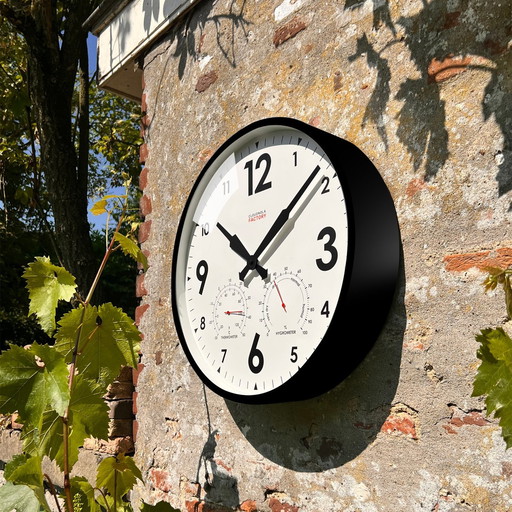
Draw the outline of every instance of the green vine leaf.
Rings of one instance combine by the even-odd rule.
[[[5,479],[10,482],[26,486],[32,490],[39,503],[46,511],[51,511],[46,501],[43,480],[43,476],[41,466],[41,458],[36,456],[31,456],[24,453],[19,455],[15,455],[5,467],[4,474]]]
[[[107,210],[106,211],[107,200],[103,198],[94,203],[94,205],[90,208],[90,212],[94,215],[96,216],[104,214]]]
[[[85,477],[73,477],[70,482],[71,486],[71,492],[75,509],[81,512],[99,512],[102,510],[95,499],[95,490],[87,480]]]
[[[86,438],[93,437],[101,439],[106,439],[108,435],[108,407],[103,399],[104,393],[103,386],[87,379],[80,375],[75,376],[69,407],[68,420],[70,430],[68,454],[70,468],[77,462],[80,448]],[[29,431],[23,438],[25,452],[36,454],[41,457],[45,455],[54,460],[60,468],[64,470],[64,450],[62,418],[53,411],[45,411],[41,428]]]
[[[113,381],[119,373],[121,366],[127,366],[136,367],[138,360],[138,353],[140,345],[140,333],[131,319],[119,308],[114,307],[110,302],[97,307],[88,305],[84,315],[82,306],[64,315],[59,322],[60,326],[56,334],[56,349],[65,356],[67,362],[71,362],[76,338],[79,332],[80,336],[78,347],[77,370],[81,375],[98,383],[102,383],[105,387]]]
[[[9,482],[0,487],[0,512],[12,512],[13,510],[17,512],[40,512],[40,503],[33,490],[29,487],[25,485],[15,485]]]
[[[502,429],[502,436],[506,443],[507,449],[512,446],[512,340],[501,327],[496,329],[484,329],[476,338],[481,345],[477,352],[477,356],[481,361],[474,383],[472,396],[486,395],[486,405],[488,414],[494,413],[495,418],[499,418],[499,423]]]
[[[51,347],[35,343],[28,349],[12,345],[9,350],[3,352],[0,356],[0,413],[7,413],[17,412],[25,426],[40,428],[42,421],[43,412],[48,409],[56,411],[58,415],[63,415],[69,401],[68,378],[68,369],[64,357]]]
[[[26,281],[30,299],[29,314],[35,314],[41,326],[46,333],[51,335],[55,329],[55,313],[59,300],[69,301],[72,297],[76,290],[75,278],[69,272],[63,268],[52,264],[48,257],[36,257],[35,261],[29,264],[23,275]]]
[[[134,241],[118,232],[114,233],[114,239],[118,242],[122,250],[125,255],[130,257],[143,266],[144,270],[147,270],[148,264],[146,257],[138,245]]]
[[[127,197],[127,195],[120,195],[110,194],[112,195],[107,195],[96,201],[90,209],[91,213],[96,216],[101,215],[108,212],[106,208],[109,199],[116,198],[123,199]]]
[[[142,480],[142,474],[132,458],[121,453],[114,457],[107,457],[98,465],[97,472],[96,487],[107,490],[110,495],[115,499],[116,503],[121,503],[121,498],[131,490],[135,484],[137,479]]]

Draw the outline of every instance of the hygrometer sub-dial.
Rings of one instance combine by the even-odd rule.
[[[300,270],[296,272],[291,272],[287,270],[280,273],[273,273],[270,277],[270,282],[266,285],[263,306],[263,320],[269,333],[281,335],[293,335],[301,333],[307,328],[306,326],[310,309],[310,302],[308,290],[308,285],[304,282],[300,276]]]
[[[239,286],[233,283],[229,283],[219,288],[213,307],[213,317],[216,336],[222,339],[236,338],[244,336],[244,331],[249,314],[247,297],[243,289]]]

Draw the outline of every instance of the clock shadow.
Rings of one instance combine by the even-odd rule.
[[[249,405],[226,400],[226,405],[241,432],[250,444],[262,455],[278,465],[300,472],[319,472],[341,466],[357,457],[376,437],[389,414],[398,387],[403,339],[406,323],[406,317],[404,301],[405,279],[403,260],[401,256],[400,270],[394,300],[386,322],[373,348],[352,374],[332,390],[318,397],[298,402],[262,405]],[[364,331],[365,316],[372,312],[362,312],[361,317],[355,321],[361,324],[361,331]],[[350,346],[345,354],[350,358]]]

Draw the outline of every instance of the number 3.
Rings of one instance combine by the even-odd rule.
[[[336,232],[332,227],[328,226],[321,230],[316,240],[321,240],[327,236],[328,238],[327,242],[324,243],[324,250],[330,254],[330,258],[329,261],[325,262],[320,258],[316,259],[316,262],[319,269],[323,271],[327,271],[333,268],[337,261],[338,257],[338,253],[337,249],[333,245],[336,238]]]

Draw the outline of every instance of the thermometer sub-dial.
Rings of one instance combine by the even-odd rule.
[[[304,330],[307,321],[310,308],[308,290],[307,286],[297,273],[293,273],[286,271],[279,274],[273,274],[269,282],[266,286],[265,291],[263,310],[263,319],[269,333],[273,333],[281,335],[293,334],[297,334]]]
[[[248,315],[248,309],[247,300],[244,291],[238,286],[234,284],[229,284],[219,289],[214,304],[213,316],[215,329],[218,337],[222,339],[237,338],[244,335],[244,330]]]

